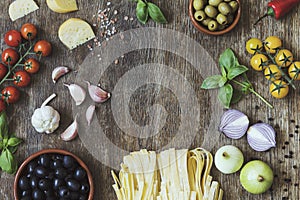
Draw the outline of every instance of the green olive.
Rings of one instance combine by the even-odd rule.
[[[218,27],[219,32],[220,31],[225,29],[226,27],[226,25],[219,24]]]
[[[223,0],[209,0],[208,3],[210,5],[217,7]]]
[[[208,26],[208,23],[213,19],[209,18],[204,19],[201,23],[205,26]]]
[[[194,15],[194,17],[198,22],[199,20],[199,22],[204,20],[206,17],[206,15],[204,11],[202,10],[198,11],[196,11]]]
[[[193,6],[196,11],[203,9],[206,4],[207,4],[207,0],[194,0],[193,2]]]
[[[229,2],[229,4],[230,8],[231,6],[232,12],[233,13],[235,13],[237,10],[239,6],[237,1],[233,1]]]
[[[218,25],[217,21],[214,20],[210,20],[212,21],[209,21],[208,25],[208,29],[211,31],[216,31],[218,29]]]
[[[224,0],[224,2],[230,2],[232,0]]]
[[[207,5],[204,10],[207,16],[213,18],[215,18],[218,13],[217,9],[214,7],[210,5]]]
[[[226,25],[228,22],[227,21],[227,17],[224,15],[220,13],[219,13],[216,18],[217,22],[222,25]]]
[[[218,5],[218,9],[221,14],[226,15],[230,14],[232,11],[231,7],[229,6],[230,5],[224,2],[223,2]]]
[[[227,15],[227,24],[231,24],[232,23],[234,19],[233,15],[229,14],[231,15]]]

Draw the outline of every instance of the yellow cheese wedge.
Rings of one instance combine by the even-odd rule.
[[[13,1],[9,6],[9,15],[12,21],[14,21],[25,16],[34,11],[39,9],[39,8],[36,3],[32,0],[15,0],[17,1]]]
[[[77,5],[76,0],[46,0],[47,6],[53,11],[59,13],[66,13],[78,10],[78,9]]]
[[[88,23],[83,20],[76,18],[71,18],[67,20],[60,26],[58,33],[59,38],[63,44],[67,46],[70,50],[75,48],[80,45],[83,44],[92,39],[96,37],[91,27]]]

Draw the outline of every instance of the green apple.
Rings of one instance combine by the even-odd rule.
[[[232,145],[227,145],[218,149],[215,155],[215,165],[217,169],[221,172],[225,174],[229,174],[237,172],[242,166],[244,161],[244,157],[242,152],[236,147]]]
[[[250,193],[255,194],[260,194],[266,192],[271,186],[273,181],[274,175],[273,177],[273,172],[269,165],[262,161],[258,160],[254,160],[247,163],[242,169],[240,175],[240,181],[245,190],[246,190]]]

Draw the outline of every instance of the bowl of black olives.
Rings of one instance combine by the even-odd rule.
[[[75,200],[93,200],[94,190],[92,176],[89,170],[82,160],[73,154],[67,151],[58,149],[46,149],[35,153],[27,158],[21,165],[16,174],[14,184],[14,194],[15,200],[58,200],[62,199]]]
[[[193,24],[198,30],[207,34],[214,35],[221,35],[226,33],[232,30],[237,24],[240,18],[241,14],[241,9],[240,0],[190,0],[189,5],[189,16]]]

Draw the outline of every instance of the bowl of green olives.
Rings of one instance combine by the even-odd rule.
[[[237,24],[240,18],[241,14],[241,9],[240,0],[190,0],[189,5],[189,16],[191,20],[193,25],[200,31],[210,35],[221,35],[226,33],[232,30]]]
[[[92,176],[88,168],[80,158],[73,154],[67,151],[59,149],[46,149],[37,152],[28,157],[20,166],[16,174],[14,182],[14,196],[15,200],[41,200],[45,199],[50,200],[66,199],[87,200],[92,200],[94,195],[94,189]]]

